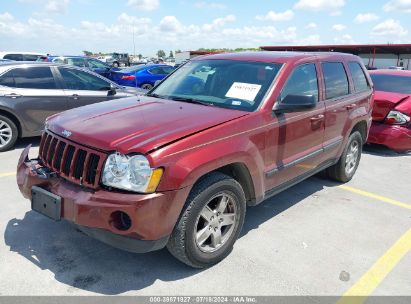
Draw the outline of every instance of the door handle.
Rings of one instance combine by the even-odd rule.
[[[78,94],[74,94],[70,96],[75,100],[79,99],[79,95]]]
[[[347,108],[345,109],[349,110],[353,109],[358,105],[354,104],[351,104],[345,107]]]
[[[324,115],[321,114],[310,118],[311,123],[312,122],[315,122],[320,121],[324,119]]]
[[[6,94],[3,96],[8,97],[9,97],[14,99],[20,97],[22,97],[22,95],[14,93],[10,93],[12,94]]]

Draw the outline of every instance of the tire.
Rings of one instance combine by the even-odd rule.
[[[330,179],[341,182],[347,182],[352,179],[358,167],[361,157],[363,142],[361,134],[358,131],[354,131],[350,136],[346,146],[339,160],[336,164],[332,166],[327,169],[327,174]]]
[[[194,268],[203,268],[211,266],[221,261],[232,251],[233,245],[237,239],[242,228],[244,221],[246,209],[246,201],[244,192],[241,186],[237,181],[222,173],[214,172],[201,179],[194,187],[191,191],[181,215],[171,235],[167,245],[169,252],[180,261]]]
[[[141,85],[142,90],[143,89],[150,90],[154,87],[150,84],[145,84]]]
[[[115,68],[118,68],[119,67],[119,63],[117,62],[113,62],[112,66]]]
[[[18,129],[16,125],[12,120],[5,116],[1,115],[0,116],[0,152],[2,152],[6,151],[10,149],[14,146],[19,135],[18,133]]]

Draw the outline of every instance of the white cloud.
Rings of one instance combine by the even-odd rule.
[[[345,0],[299,0],[294,6],[295,9],[307,10],[312,11],[324,11],[337,10],[345,6]]]
[[[347,27],[345,25],[341,24],[334,24],[332,27],[333,30],[338,31],[342,31],[346,29]]]
[[[159,27],[162,32],[175,33],[177,33],[181,31],[182,29],[182,25],[178,19],[174,16],[166,16],[160,21],[160,25]]]
[[[369,13],[360,13],[354,18],[354,22],[359,23],[364,23],[374,21],[379,19],[379,16],[375,15],[377,14]]]
[[[310,23],[305,26],[306,29],[313,29],[317,28],[317,24],[313,22]]]
[[[236,19],[237,18],[233,15],[227,15],[229,16],[214,19],[210,24],[205,24],[201,27],[204,31],[208,31],[217,30],[217,29],[222,27],[226,24],[230,22],[234,22]]]
[[[128,0],[128,1],[127,5],[139,10],[150,11],[155,10],[160,7],[158,6],[160,5],[159,0]]]
[[[352,36],[348,34],[345,34],[340,37],[338,37],[334,38],[334,42],[338,44],[354,44],[356,43],[352,37]]]
[[[45,9],[47,12],[54,13],[65,13],[69,4],[69,0],[49,0],[46,4]]]
[[[387,11],[392,11],[411,12],[411,0],[390,0],[392,1],[388,1],[383,7],[384,10]]]
[[[317,33],[316,35],[310,35],[301,39],[296,41],[296,44],[299,45],[318,45],[322,44],[320,37]]]
[[[269,11],[266,15],[260,16],[262,15],[256,16],[257,21],[258,20],[275,21],[286,21],[292,19],[294,16],[294,14],[292,10],[287,10],[281,13],[277,13],[273,11]]]
[[[404,36],[408,34],[408,30],[404,29],[401,25],[399,21],[392,19],[388,19],[383,22],[378,24],[372,29],[371,34],[377,36],[383,36],[388,38],[395,37],[399,37]]]
[[[225,9],[228,7],[224,4],[215,2],[197,1],[199,2],[194,3],[194,5],[196,8],[205,9],[218,9],[220,10]]]

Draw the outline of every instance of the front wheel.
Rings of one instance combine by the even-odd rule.
[[[6,151],[12,148],[14,145],[18,137],[18,131],[17,127],[14,122],[7,117],[0,115],[0,152]]]
[[[119,63],[117,62],[115,62],[111,65],[115,68],[118,68],[119,67]]]
[[[332,179],[341,182],[347,182],[351,180],[357,169],[361,158],[362,150],[363,143],[361,134],[357,130],[350,135],[350,136],[346,146],[338,162],[334,165],[327,169],[327,175]]]
[[[179,220],[176,225],[168,243],[167,247],[171,254],[184,263],[192,267],[199,268],[209,267],[221,261],[232,251],[233,245],[237,239],[244,222],[246,207],[246,201],[243,189],[239,183],[230,177],[221,173],[216,172],[208,175],[199,182],[192,190],[187,200],[185,207]]]

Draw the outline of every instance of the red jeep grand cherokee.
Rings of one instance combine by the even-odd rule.
[[[39,158],[28,160],[29,146],[24,150],[18,164],[18,186],[25,197],[32,200],[32,209],[56,220],[65,219],[74,223],[88,235],[116,247],[133,252],[145,252],[167,247],[176,258],[192,267],[207,267],[220,261],[230,253],[243,225],[247,206],[257,205],[269,197],[323,170],[332,179],[343,182],[350,180],[356,171],[371,122],[373,93],[371,80],[359,58],[352,55],[333,53],[291,53],[257,52],[205,56],[188,62],[173,73],[145,96],[105,102],[68,111],[48,119],[40,146]]]

